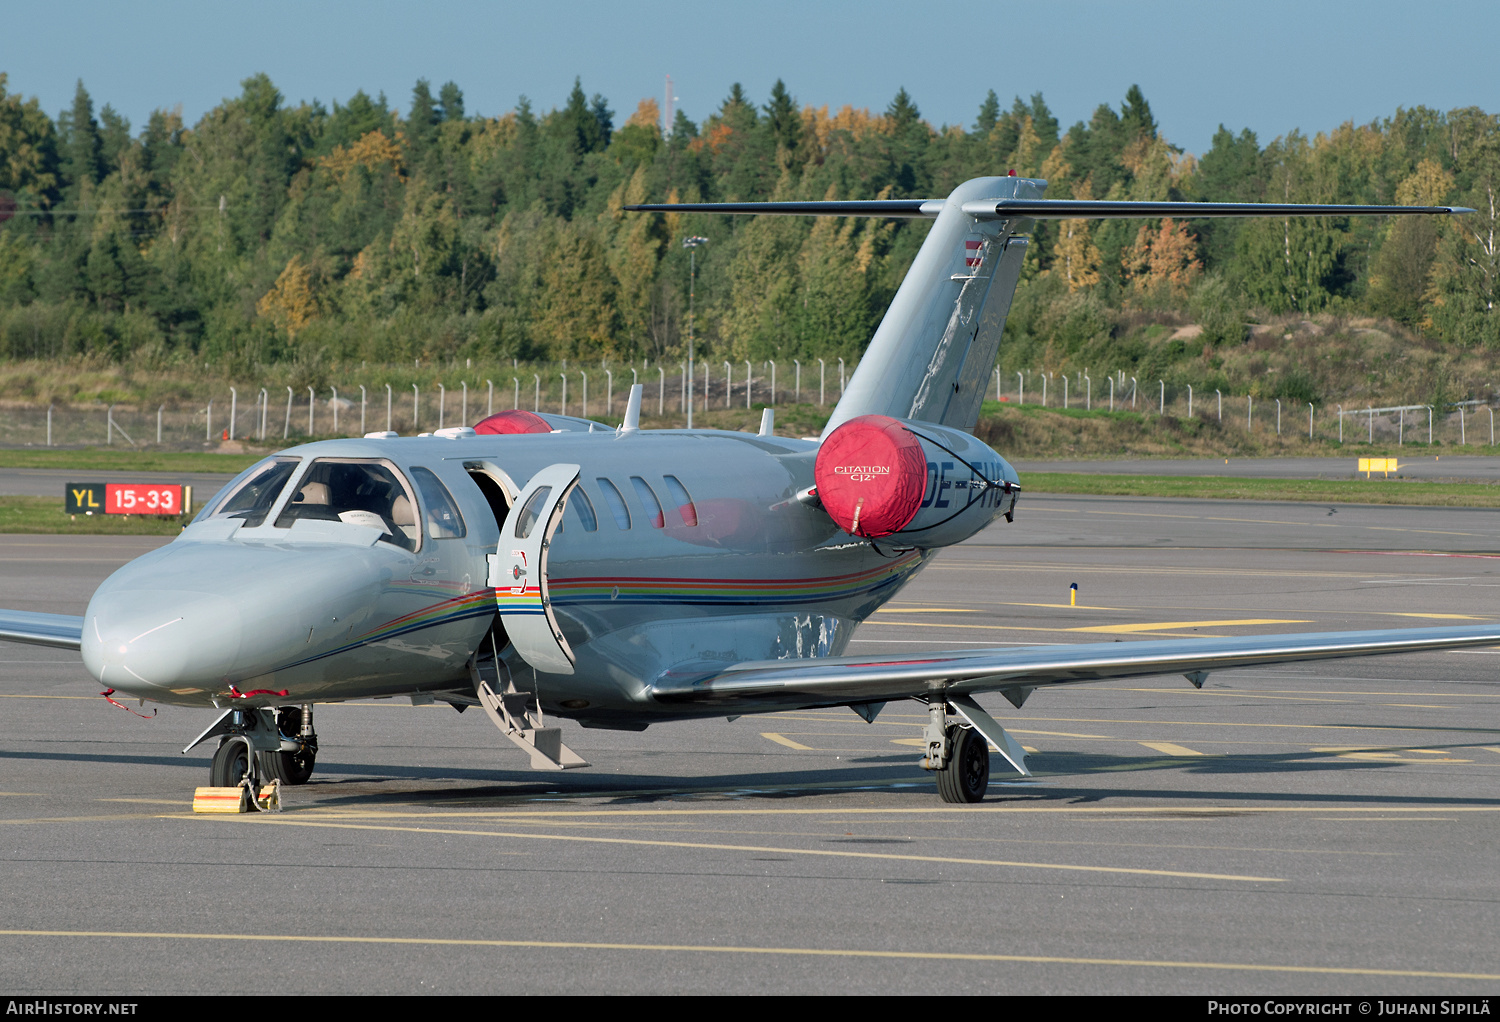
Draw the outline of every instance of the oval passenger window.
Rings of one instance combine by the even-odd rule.
[[[552,487],[543,485],[527,501],[517,519],[515,530],[515,537],[521,539],[527,539],[533,530],[540,515],[540,511],[550,494]]]

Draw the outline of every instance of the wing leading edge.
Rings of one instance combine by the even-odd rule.
[[[0,610],[0,641],[11,641],[76,650],[81,648],[83,617],[11,610]]]
[[[1309,660],[1456,649],[1500,644],[1500,625],[1391,630],[1307,633],[1023,647],[1000,650],[941,651],[924,654],[743,662],[714,672],[685,669],[666,672],[652,687],[653,698],[665,703],[731,707],[752,705],[805,706],[879,701],[935,695],[959,696],[1001,690],[1017,707],[1031,688],[1180,673],[1199,686],[1208,671]]]

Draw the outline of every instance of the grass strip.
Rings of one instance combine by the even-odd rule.
[[[1028,472],[1021,477],[1023,492],[1083,495],[1163,497],[1205,499],[1287,501],[1327,503],[1470,507],[1500,507],[1500,485],[1477,483],[1447,483],[1397,479],[1343,480],[1265,479],[1212,476],[1196,477]]]
[[[130,535],[174,536],[182,530],[184,519],[134,515],[87,515],[69,516],[63,512],[64,499],[38,496],[0,496],[0,533],[13,534]]]
[[[50,448],[0,449],[0,468],[64,469],[82,471],[161,471],[236,474],[260,459],[264,454],[223,454],[207,452],[137,451],[106,448],[63,449]]]

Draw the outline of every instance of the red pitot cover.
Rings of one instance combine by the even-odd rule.
[[[866,415],[849,420],[833,431],[823,443],[816,458],[815,474],[818,496],[824,508],[838,525],[851,534],[874,539],[890,535],[906,527],[919,510],[927,482],[926,462],[920,442],[897,420],[884,415]]]
[[[474,428],[477,434],[502,434],[547,433],[551,432],[551,428],[545,420],[533,413],[522,410],[510,410],[494,414],[475,424]]]

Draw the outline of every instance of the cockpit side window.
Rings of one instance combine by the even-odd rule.
[[[428,536],[435,539],[463,538],[466,534],[466,527],[452,495],[434,473],[424,467],[416,466],[410,470],[424,504]]]
[[[336,521],[376,529],[382,533],[380,540],[407,550],[416,550],[422,535],[417,523],[416,506],[409,488],[393,466],[386,462],[354,459],[316,459],[301,478],[296,492],[275,521],[275,527],[288,528],[298,519]]]
[[[253,467],[236,482],[226,489],[226,495],[215,504],[203,510],[197,520],[208,518],[229,518],[243,520],[246,528],[254,528],[261,525],[299,463],[300,458],[271,458]]]

